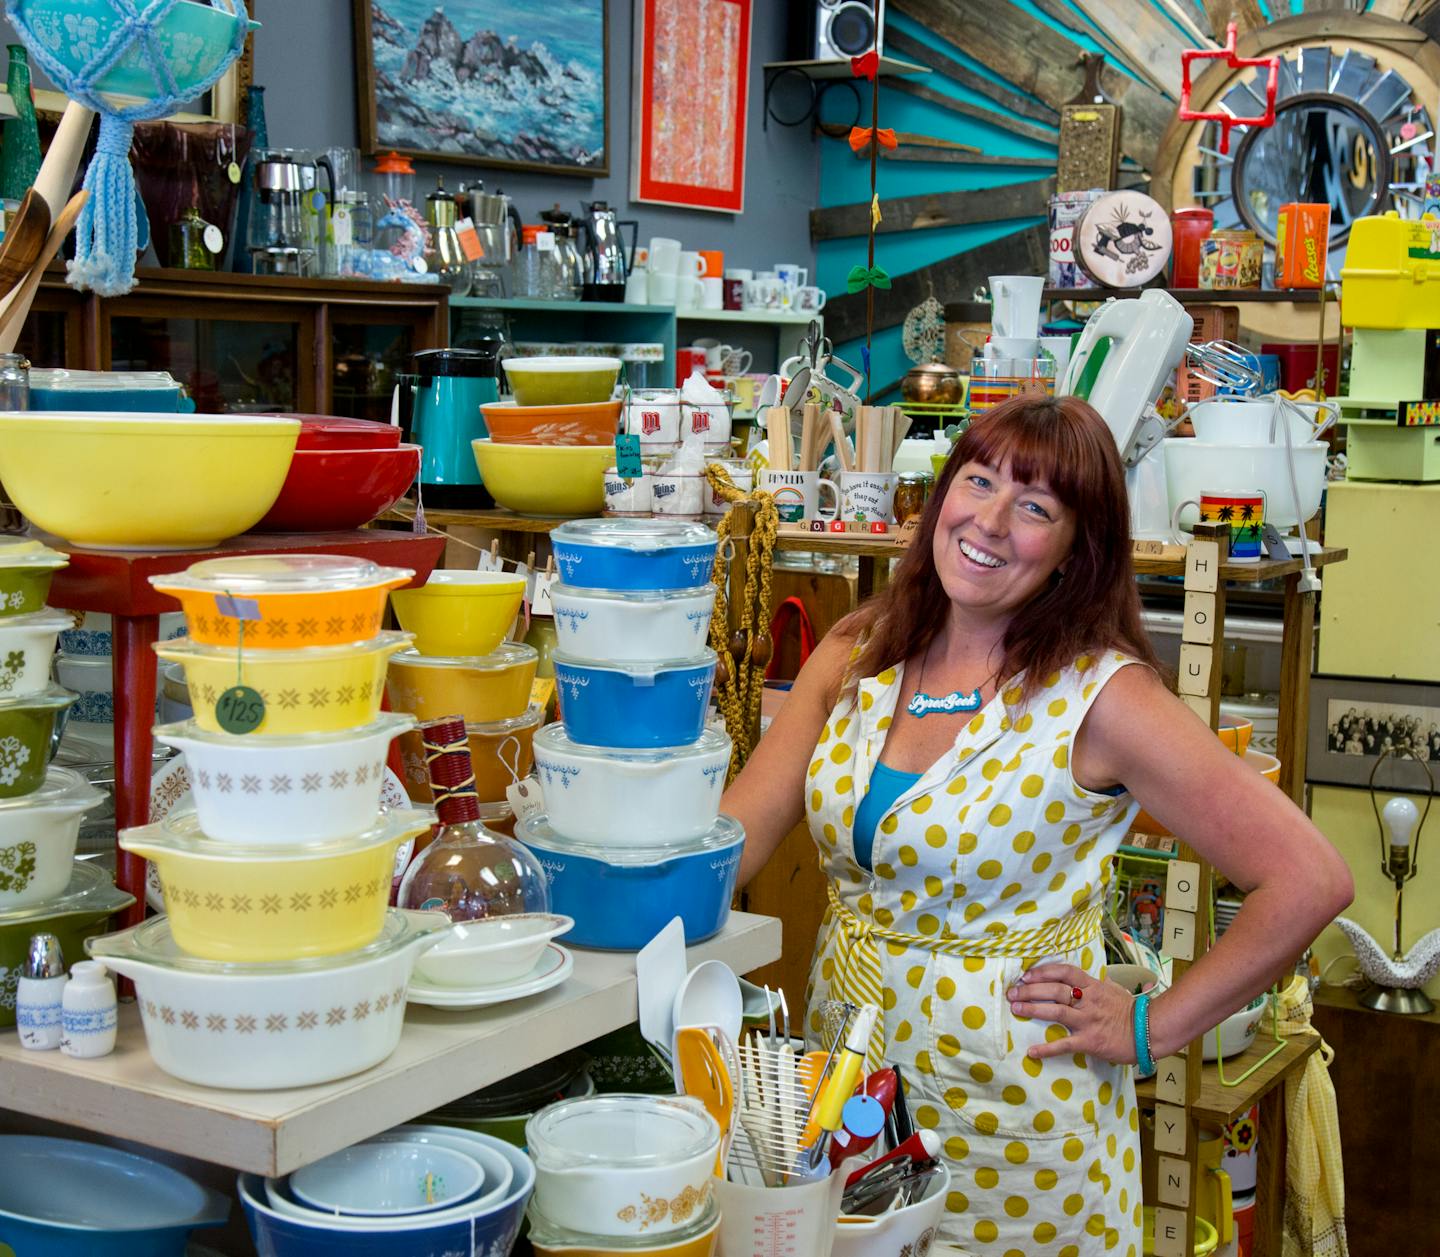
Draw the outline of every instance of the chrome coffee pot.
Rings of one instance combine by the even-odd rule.
[[[638,230],[638,220],[617,221],[616,214],[605,201],[585,202],[581,201],[585,216],[582,221],[586,232],[586,245],[584,257],[584,276],[587,299],[600,299],[603,295],[590,289],[618,285],[622,295],[610,299],[623,300],[623,289],[632,266]],[[625,227],[632,228],[629,256],[624,249],[620,230]]]

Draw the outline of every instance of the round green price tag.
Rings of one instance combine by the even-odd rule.
[[[230,734],[243,735],[255,731],[264,720],[265,712],[264,700],[259,692],[249,686],[237,685],[226,690],[220,697],[216,705],[216,719],[222,730]]]

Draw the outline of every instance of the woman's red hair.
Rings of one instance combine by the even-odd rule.
[[[837,627],[863,636],[860,654],[850,672],[849,683],[921,655],[945,624],[950,603],[933,562],[934,535],[942,505],[959,468],[972,462],[1001,470],[1022,483],[1045,484],[1076,516],[1076,539],[1062,579],[1056,579],[1016,614],[1003,639],[1004,657],[996,678],[1002,683],[1023,673],[1025,692],[1085,654],[1113,647],[1160,669],[1141,621],[1141,605],[1131,563],[1130,516],[1123,469],[1112,434],[1097,412],[1081,399],[1019,397],[998,405],[977,418],[957,442],[941,472],[917,531],[886,589]]]

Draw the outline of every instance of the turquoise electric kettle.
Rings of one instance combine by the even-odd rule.
[[[489,435],[480,407],[498,400],[499,355],[503,342],[497,340],[472,348],[451,348],[420,351],[413,355],[414,373],[398,375],[396,390],[397,416],[403,440],[418,443],[423,451],[419,476],[423,501],[433,506],[486,507],[494,504],[483,489],[471,442]]]

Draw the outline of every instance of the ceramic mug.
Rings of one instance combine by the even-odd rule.
[[[726,471],[735,487],[742,492],[749,494],[754,487],[754,469],[747,460],[717,460]],[[729,504],[718,497],[714,489],[707,484],[704,498],[703,513],[708,516],[722,516],[729,510]]]
[[[897,473],[842,472],[839,480],[841,492],[841,517],[846,520],[866,522],[893,522],[894,495],[898,477]]]
[[[1262,533],[1266,510],[1266,495],[1262,489],[1235,492],[1202,491],[1198,499],[1188,499],[1178,503],[1171,514],[1172,540],[1183,546],[1187,540],[1180,528],[1180,517],[1187,507],[1197,507],[1201,523],[1229,523],[1231,527],[1229,561],[1237,563],[1259,562],[1264,553]]]
[[[723,281],[724,301],[723,309],[740,311],[744,307],[746,285],[749,281],[748,276],[736,274],[731,272],[726,274]]]
[[[636,478],[619,477],[617,467],[606,468],[604,479],[604,510],[607,515],[649,515],[652,508],[652,484],[648,473]]]
[[[706,262],[700,253],[696,251],[682,251],[679,255],[679,260],[676,270],[677,275],[683,278],[699,278],[706,274]]]
[[[774,275],[784,283],[789,289],[797,289],[807,284],[809,272],[807,268],[797,264],[781,263],[773,267]]]
[[[648,251],[647,268],[652,277],[658,275],[675,275],[678,271],[681,246],[681,241],[669,238],[657,237],[651,239]]]
[[[817,313],[824,308],[827,296],[824,290],[814,286],[807,286],[803,285],[796,288],[791,295],[790,305],[793,310],[803,313]]]
[[[822,479],[816,471],[790,471],[765,468],[760,472],[760,489],[774,496],[780,521],[790,523],[803,522],[810,519],[833,520],[837,516],[841,497],[839,487],[830,479]],[[831,492],[833,504],[827,511],[818,504],[821,488]]]
[[[703,512],[704,498],[708,490],[708,481],[702,473],[657,473],[650,477],[651,483],[652,513],[657,516],[684,519],[699,519]]]
[[[702,296],[701,301],[702,308],[709,310],[719,310],[724,308],[724,298],[725,282],[722,278],[708,275],[701,279]]]
[[[676,276],[672,273],[653,272],[648,272],[647,286],[649,303],[654,305],[673,306],[677,303],[678,282]]]
[[[990,276],[989,281],[992,298],[992,328],[996,336],[1032,339],[1038,337],[1040,305],[1046,278],[1038,276]]]
[[[699,255],[705,263],[703,277],[720,279],[725,275],[724,264],[724,255],[722,251],[716,250],[699,250]]]
[[[786,290],[782,282],[773,277],[758,277],[746,285],[744,299],[746,309],[777,310],[781,308]]]
[[[703,282],[700,278],[682,273],[675,278],[676,293],[675,304],[682,309],[695,309],[700,307],[703,299]]]

